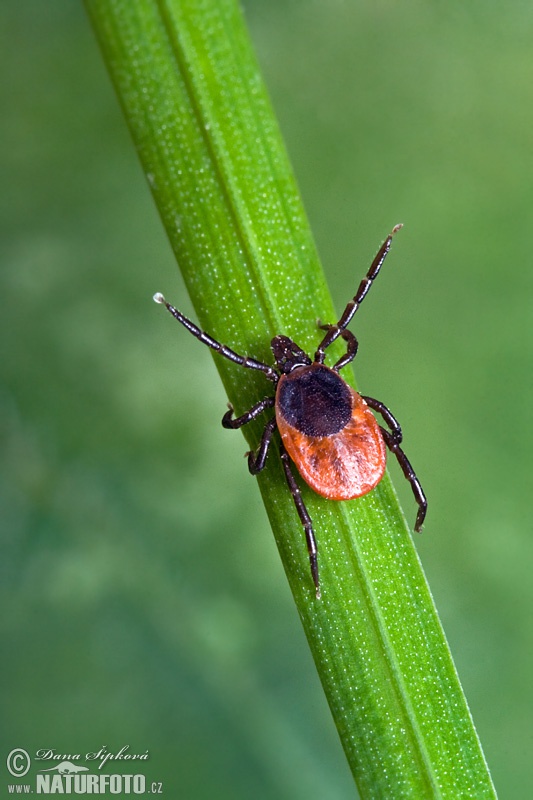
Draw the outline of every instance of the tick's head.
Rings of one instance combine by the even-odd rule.
[[[271,347],[277,366],[282,374],[289,374],[295,367],[302,366],[309,366],[312,362],[308,355],[302,350],[289,338],[285,336],[279,335],[272,339],[271,343]]]

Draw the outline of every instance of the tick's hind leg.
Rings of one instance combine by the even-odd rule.
[[[410,484],[416,501],[418,505],[418,510],[414,528],[415,532],[420,532],[427,512],[427,500],[421,485],[412,466],[404,452],[400,447],[393,434],[380,426],[385,442],[391,451],[396,457],[404,475]]]
[[[311,519],[301,496],[300,490],[292,472],[290,464],[290,459],[282,443],[280,450],[280,455],[286,478],[289,487],[300,519],[305,532],[306,540],[309,556],[311,572],[316,592],[317,600],[321,597],[317,557],[317,545]]]

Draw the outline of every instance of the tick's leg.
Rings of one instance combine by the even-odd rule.
[[[289,487],[300,519],[305,532],[306,540],[309,556],[311,572],[316,592],[317,600],[321,597],[317,558],[317,545],[311,519],[301,496],[300,490],[293,475],[290,465],[290,459],[282,443],[280,450],[280,455],[286,478]]]
[[[361,282],[355,296],[347,305],[342,315],[336,325],[330,326],[328,331],[318,348],[315,355],[315,362],[320,363],[324,362],[325,351],[340,335],[350,322],[367,294],[373,282],[377,276],[384,261],[390,249],[393,236],[403,225],[396,225],[383,244],[374,259],[365,277]]]
[[[246,454],[248,457],[248,467],[251,474],[256,474],[264,468],[273,434],[277,427],[275,417],[274,417],[266,423],[261,440],[260,444],[256,452],[250,451]]]
[[[420,532],[426,515],[427,507],[427,500],[423,490],[414,470],[407,457],[394,438],[393,435],[383,428],[381,428],[384,439],[391,452],[395,455],[402,470],[404,475],[410,483],[415,499],[419,507],[414,528],[415,532]]]
[[[355,359],[358,348],[358,342],[355,336],[351,331],[344,330],[339,334],[347,343],[347,353],[339,359],[334,365],[332,369],[337,372],[344,368],[349,363]],[[324,324],[319,326],[323,330],[329,330],[337,326]]]
[[[227,429],[237,429],[250,422],[262,413],[267,408],[274,406],[275,401],[275,397],[266,397],[255,405],[241,416],[236,418],[232,417],[234,410],[232,405],[228,404],[229,409],[225,414],[222,420],[222,426]]]
[[[165,300],[164,296],[160,293],[156,293],[153,298],[155,302],[159,303],[165,306],[175,319],[179,321],[187,330],[201,342],[231,361],[243,367],[262,371],[270,381],[277,383],[279,376],[274,368],[264,363],[248,357],[240,355],[225,345],[222,344],[203,331],[177,309]]]
[[[382,416],[384,420],[391,430],[392,436],[397,445],[402,442],[402,431],[400,425],[392,413],[382,402],[367,396],[362,396],[363,399],[367,404],[371,408]]]

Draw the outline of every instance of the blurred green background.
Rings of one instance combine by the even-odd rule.
[[[247,473],[242,436],[220,428],[226,401],[209,354],[163,315],[150,298],[159,289],[185,311],[192,313],[82,6],[65,0],[4,0],[1,9],[1,387],[2,760],[13,747],[49,747],[67,753],[121,748],[151,755],[143,769],[149,780],[162,780],[168,798],[334,800],[356,796],[297,618],[254,481]],[[533,7],[524,3],[265,2],[246,0],[245,13],[298,179],[337,307],[340,311],[393,223],[406,224],[355,328],[361,343],[356,369],[360,389],[387,402],[404,426],[406,446],[431,501],[425,533],[416,541],[501,798],[524,800],[533,785],[531,710],[532,570],[531,466],[531,228],[533,213]],[[391,467],[409,519],[415,519],[412,499],[395,465]]]

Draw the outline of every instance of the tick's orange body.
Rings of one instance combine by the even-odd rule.
[[[275,408],[277,425],[285,448],[306,483],[320,495],[332,500],[348,500],[363,496],[375,488],[383,476],[386,464],[386,447],[379,425],[363,398],[336,373],[324,365],[313,364],[294,369],[290,374],[281,376],[277,387]]]

